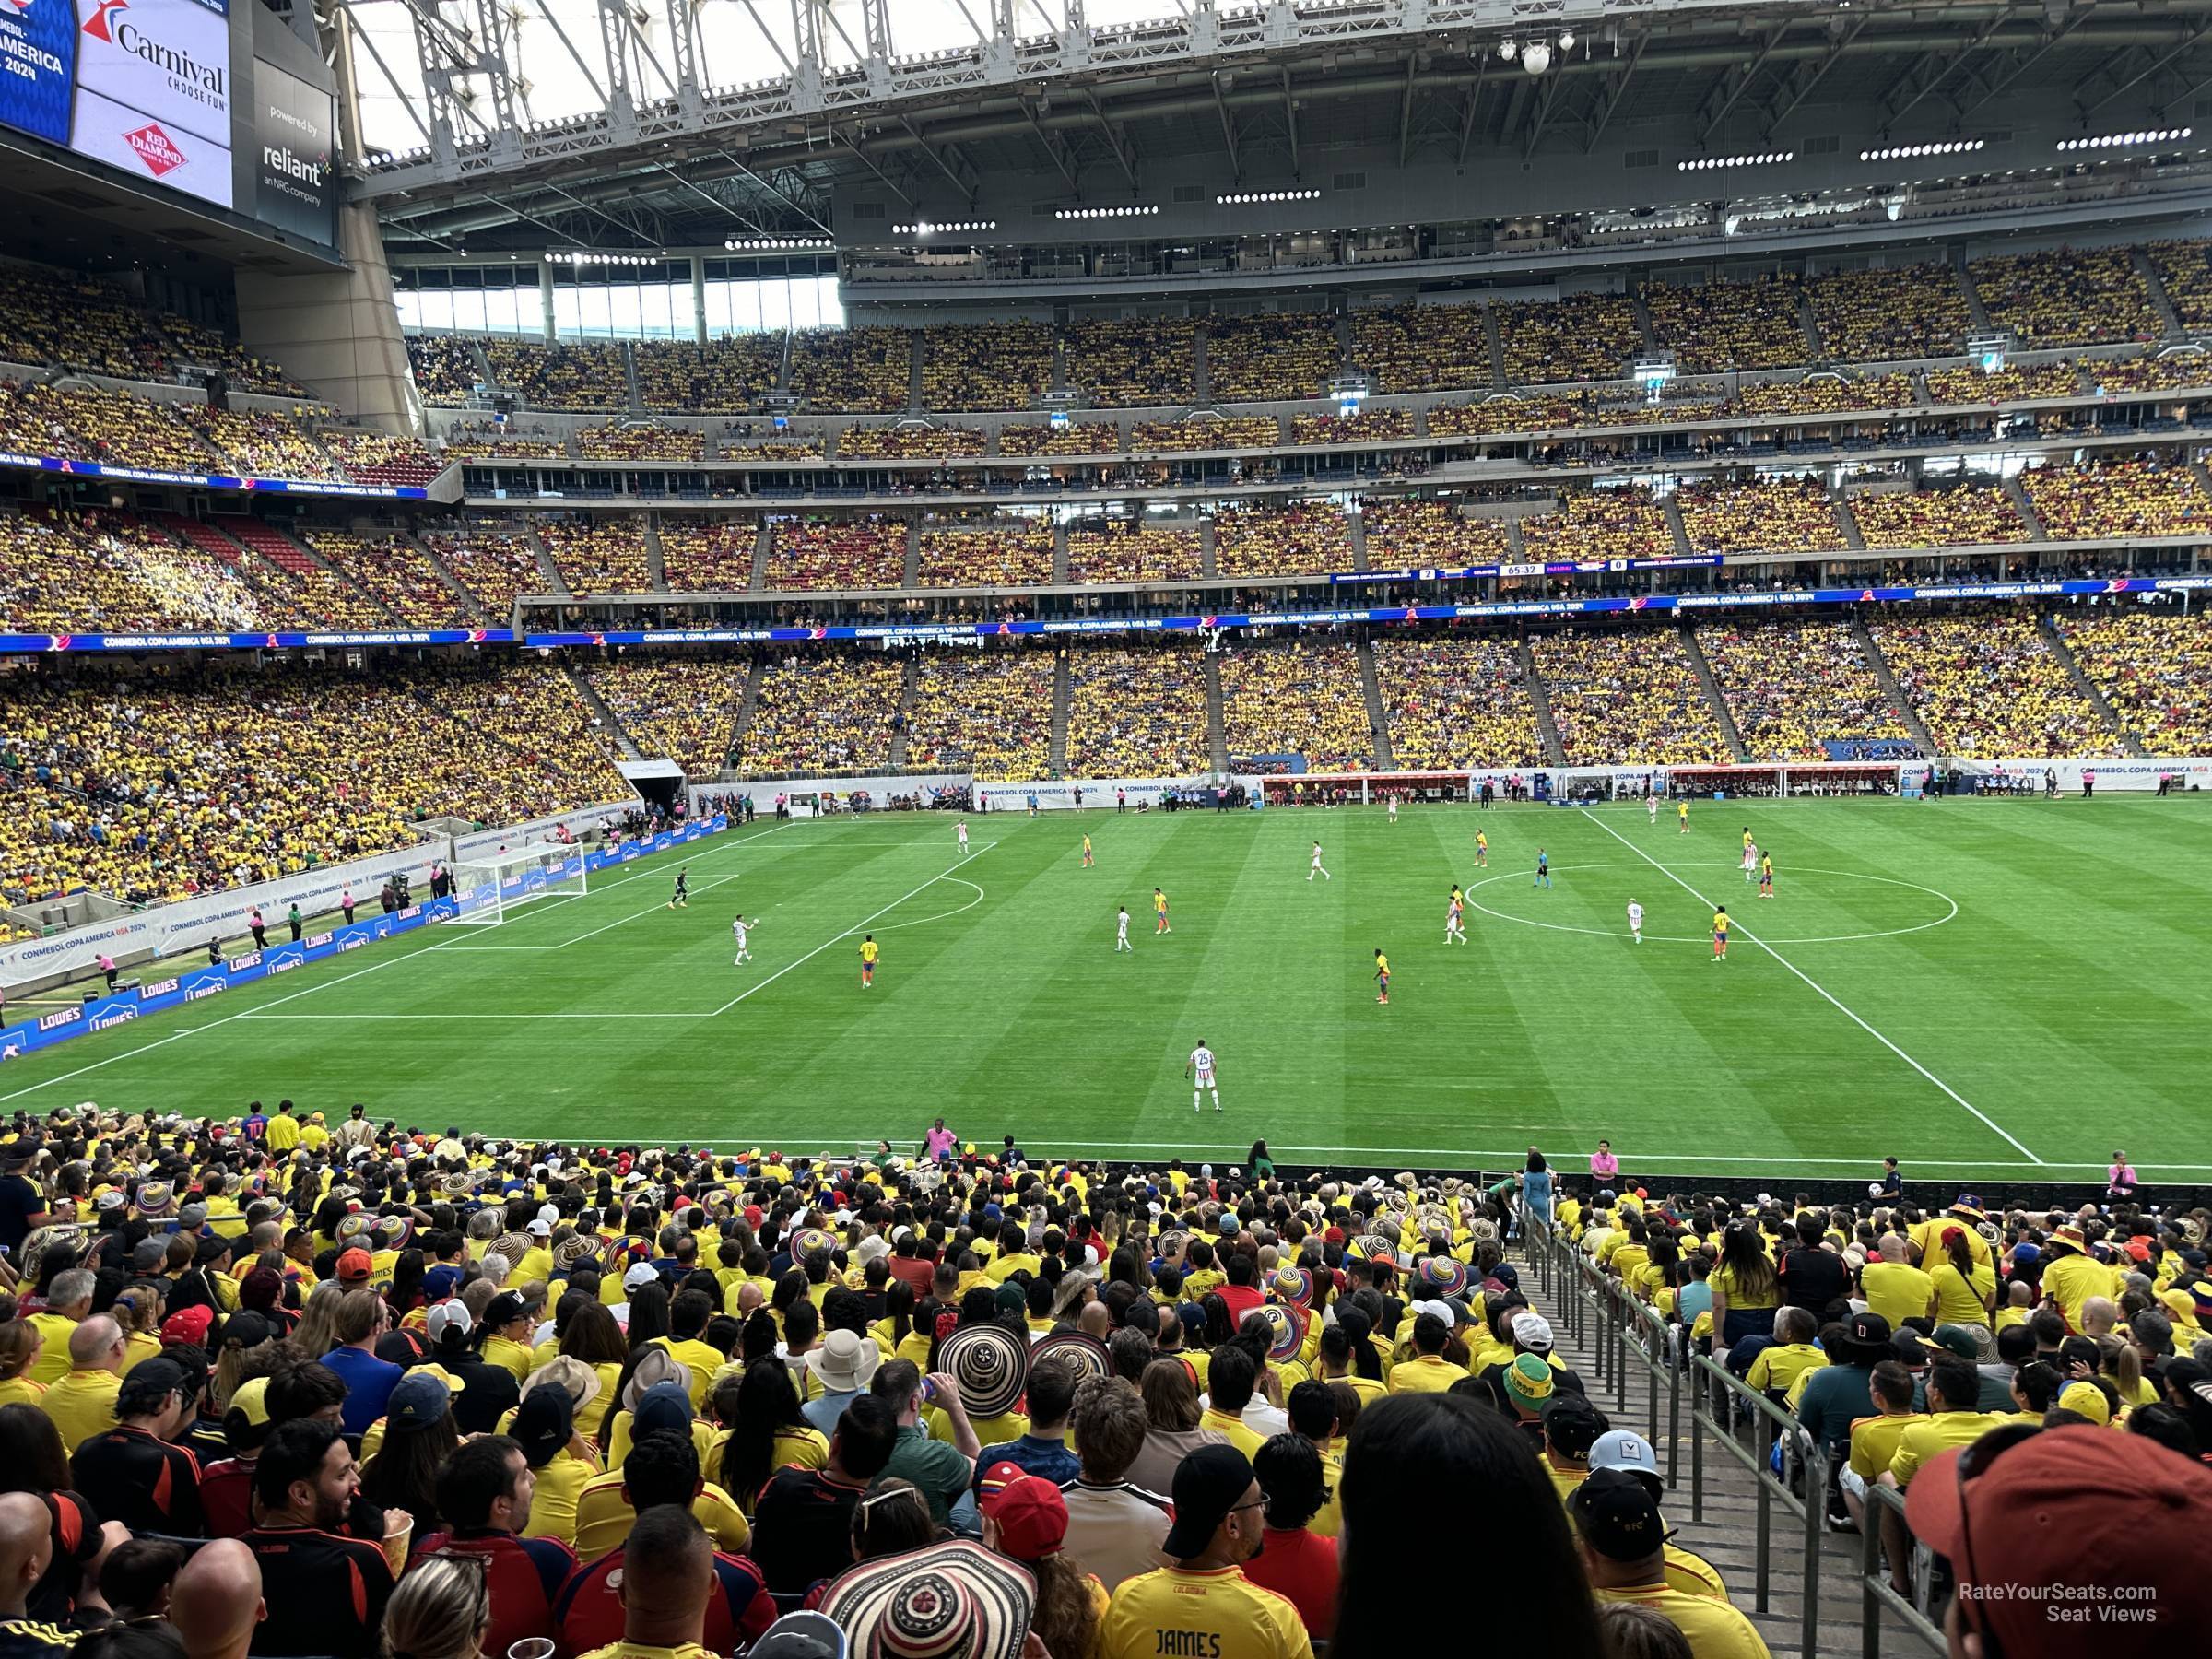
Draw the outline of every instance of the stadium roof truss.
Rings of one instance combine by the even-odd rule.
[[[1128,202],[1144,190],[1147,162],[1201,158],[1226,181],[1302,179],[1320,152],[1353,147],[1397,161],[1593,153],[1610,133],[1662,122],[1693,144],[1769,137],[1810,101],[1877,110],[1884,133],[1957,128],[1997,99],[2034,96],[2051,119],[2088,130],[2148,108],[2183,119],[2212,83],[2211,0],[319,0],[349,109],[354,196],[373,202],[394,239],[441,248],[478,230],[603,245],[828,233],[831,190],[846,181],[889,192],[895,212],[975,204],[986,178],[1032,174],[1039,191],[1075,203]],[[1506,42],[1540,44],[1545,68],[1503,58]]]

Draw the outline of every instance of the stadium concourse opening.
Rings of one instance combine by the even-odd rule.
[[[1402,1641],[1409,1561],[1477,1560],[1501,1585],[1485,1633],[1565,1658],[2084,1652],[2164,1654],[2206,1624],[2212,1155],[2201,1150],[2212,768],[2212,158],[2189,120],[2212,77],[2212,4],[1422,6],[1071,1],[420,8],[378,0],[16,0],[0,29],[0,1572],[17,1646],[332,1659],[803,1659],[897,1649],[912,1659],[1363,1659]]]

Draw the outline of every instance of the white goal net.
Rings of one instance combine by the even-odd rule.
[[[513,908],[547,896],[582,896],[589,889],[582,846],[533,843],[454,864],[453,894],[458,909],[451,921],[461,924],[488,926],[500,924]]]

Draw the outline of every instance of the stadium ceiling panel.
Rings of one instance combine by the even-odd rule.
[[[1143,192],[1149,169],[1300,182],[1354,152],[1364,165],[1525,162],[1636,141],[1760,147],[1818,107],[1873,112],[1881,131],[1922,135],[2027,108],[2034,120],[2085,131],[2147,111],[2186,120],[2212,85],[2211,0],[320,0],[353,111],[354,195],[374,203],[394,241],[457,249],[467,237],[627,244],[829,234],[832,192],[854,184],[916,214],[975,206],[992,182],[1018,179],[1034,202],[1127,203]]]

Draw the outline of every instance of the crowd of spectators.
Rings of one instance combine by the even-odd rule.
[[[1643,294],[1658,346],[1673,353],[1679,372],[1697,373],[1783,368],[1806,363],[1812,352],[1805,324],[1803,284],[1793,276],[1783,275],[1749,281],[1681,286],[1654,281]]]
[[[1677,551],[1664,509],[1646,486],[1631,486],[1569,493],[1554,512],[1520,518],[1519,528],[1530,559],[1544,560],[1673,557]]]
[[[578,429],[575,435],[577,453],[584,461],[697,462],[706,458],[706,433],[700,429],[671,427],[650,421],[629,419]]]
[[[569,458],[568,447],[562,439],[547,434],[542,428],[535,428],[527,435],[500,425],[465,425],[457,421],[449,426],[442,452],[447,460],[559,461]]]
[[[1215,400],[1243,401],[1309,399],[1321,396],[1339,370],[1340,355],[1334,316],[1300,311],[1213,317],[1206,325],[1206,354],[1211,394]]]
[[[405,536],[393,531],[369,535],[332,528],[304,528],[302,535],[319,557],[364,589],[403,623],[411,627],[439,629],[469,627],[471,619],[465,605],[432,562]]]
[[[904,328],[869,326],[806,328],[793,334],[790,353],[789,384],[791,391],[814,408],[888,414],[908,407],[912,368],[912,335]]]
[[[1051,524],[1039,518],[987,518],[924,524],[919,532],[918,583],[924,587],[1013,586],[1043,584],[1052,579],[1054,553]]]
[[[2194,332],[2212,327],[2212,241],[2197,239],[2179,241],[2153,241],[2146,248],[2164,292],[2183,328]]]
[[[922,330],[923,406],[935,411],[1011,410],[1030,408],[1053,386],[1055,343],[1051,327],[1036,322],[1011,321],[987,324],[939,324]]]
[[[1700,684],[1677,630],[1670,628],[1625,628],[1615,630],[1560,630],[1534,636],[1532,649],[1568,764],[1576,766],[1728,764],[1734,754]]]
[[[50,509],[0,512],[0,631],[42,633],[161,631],[216,628],[241,630],[292,624],[229,563],[180,544],[159,527],[132,514]]]
[[[1049,769],[1056,681],[1056,659],[1049,650],[934,651],[921,657],[908,728],[906,759],[909,766],[962,768],[982,782],[1024,781],[1045,777]]]
[[[1195,397],[1196,324],[1183,319],[1148,318],[1081,322],[1071,324],[1065,333],[1068,386],[1088,393],[1094,405],[1106,407],[1149,406],[1187,404]]]
[[[1846,546],[1838,520],[1838,509],[1818,477],[1771,477],[1730,483],[1706,482],[1685,485],[1675,497],[1691,548],[1699,554],[1762,551],[1793,552],[1840,551]]]
[[[2012,544],[2030,540],[2029,532],[2007,491],[1996,486],[1963,485],[1949,488],[1863,493],[1848,498],[1848,509],[1867,548],[1883,550],[1956,546]]]
[[[239,517],[218,521],[227,533],[240,538],[250,551],[241,568],[281,612],[299,618],[310,629],[376,630],[391,628],[394,618],[364,590],[340,573],[308,558],[288,536],[253,520]]]
[[[1578,381],[1619,380],[1645,347],[1632,301],[1619,295],[1586,293],[1554,301],[1503,301],[1493,308],[1492,320],[1498,331],[1508,384],[1530,385]]]
[[[2194,390],[2212,386],[2212,356],[2199,350],[2183,350],[2162,356],[2151,351],[2129,357],[2086,361],[2082,366],[2092,391],[2105,394],[2132,391],[2167,391]]]
[[[585,726],[582,707],[557,665],[466,660],[437,665],[388,665],[368,674],[302,663],[272,663],[255,670],[176,663],[111,677],[10,677],[0,692],[1,768],[15,782],[15,807],[0,816],[0,863],[6,901],[22,903],[88,886],[133,901],[164,901],[298,872],[311,865],[412,844],[411,819],[445,814],[504,824],[613,797],[625,788]]]
[[[148,317],[114,288],[95,278],[20,264],[0,266],[0,359],[41,368],[52,365],[124,379],[160,380],[169,378],[170,354]]]
[[[2212,502],[2195,475],[2187,467],[2144,461],[2117,461],[2070,467],[2047,465],[2030,467],[2020,474],[2020,483],[2047,535],[2058,539],[2135,536],[2173,536],[2201,534],[2212,518]]]
[[[1401,409],[1364,409],[1353,415],[1299,415],[1292,417],[1292,443],[1302,446],[1335,445],[1401,440],[1413,437],[1414,426],[1412,412]]]
[[[140,467],[201,473],[223,471],[224,461],[206,446],[173,406],[123,392],[79,384],[0,382],[0,431],[11,445],[34,453]]]
[[[904,585],[907,548],[907,525],[902,520],[822,520],[799,518],[773,520],[772,538],[765,571],[764,587],[771,590],[894,589]]]
[[[840,459],[935,459],[982,455],[987,446],[987,434],[979,429],[947,423],[905,420],[874,425],[857,423],[842,429],[837,439],[837,453]]]
[[[1202,571],[1201,535],[1197,528],[1117,521],[1102,521],[1068,533],[1068,579],[1078,583],[1167,582],[1198,581]]]
[[[896,659],[830,653],[795,653],[766,662],[759,671],[755,711],[736,741],[732,764],[753,772],[819,772],[883,767],[888,762],[893,723],[899,713],[903,689],[903,665]]]
[[[1813,278],[1806,286],[1823,346],[1830,359],[1845,362],[1899,360],[1959,354],[1974,324],[1955,271],[1947,265],[1931,263],[1832,274]]]
[[[2106,756],[2121,753],[2120,740],[2048,648],[2031,617],[2005,610],[1977,616],[1955,614],[1881,620],[1872,624],[1872,634],[1892,673],[1942,754],[1978,758]]]
[[[1347,642],[1302,638],[1293,641],[1244,646],[1218,657],[1225,746],[1234,768],[1247,757],[1303,757],[1308,771],[1322,771],[1369,770],[1374,765],[1374,737],[1357,648]]]
[[[1214,520],[1216,575],[1222,577],[1258,577],[1316,574],[1352,571],[1354,560],[1344,512],[1329,502],[1309,502],[1282,507],[1254,505],[1224,510]]]
[[[152,319],[154,326],[169,341],[171,374],[188,376],[212,370],[222,374],[230,390],[276,397],[304,398],[306,390],[284,373],[279,367],[248,352],[221,331],[173,312],[156,312]]]
[[[1361,501],[1362,530],[1369,569],[1458,568],[1507,561],[1511,556],[1511,544],[1505,524],[1498,519],[1463,513],[1452,503],[1424,497],[1373,497]]]
[[[1492,635],[1446,633],[1433,638],[1411,639],[1379,633],[1371,645],[1394,761],[1401,769],[1520,768],[1541,764],[1544,757],[1517,642]]]
[[[1273,416],[1207,417],[1182,419],[1136,422],[1131,429],[1129,446],[1133,453],[1146,453],[1241,450],[1276,447],[1280,441],[1280,422]]]
[[[586,669],[586,679],[646,758],[676,761],[691,780],[710,780],[727,763],[747,687],[748,664],[735,658],[693,659],[656,655],[631,649],[612,660]]]
[[[485,378],[474,341],[463,336],[407,335],[406,348],[413,377],[425,406],[458,406],[464,405]]]
[[[570,340],[552,345],[495,335],[481,343],[495,382],[516,390],[529,408],[578,412],[624,409],[629,405],[629,380],[621,345],[606,341]]]
[[[1901,373],[1855,377],[1819,372],[1798,380],[1781,379],[1744,384],[1715,414],[1759,416],[1841,414],[1913,409],[1919,401],[1910,375]]]
[[[1429,429],[1432,437],[1479,436],[1500,433],[1569,429],[1582,425],[1597,423],[1600,418],[1589,406],[1580,401],[1547,396],[1496,396],[1477,403],[1435,406],[1429,411]]]
[[[1980,258],[1970,262],[1968,273],[1993,324],[2010,330],[2022,349],[2157,338],[2162,332],[2148,288],[2134,265],[2131,250],[2125,247],[2072,248]]]
[[[637,341],[630,347],[642,404],[647,409],[663,414],[734,414],[748,412],[761,394],[774,390],[782,371],[784,336],[781,330],[719,335],[702,346],[693,342]]]
[[[2134,615],[2109,609],[2061,612],[2056,618],[2060,633],[2080,667],[2146,753],[2154,756],[2193,756],[2212,753],[2212,618],[2201,610],[2183,615],[2138,608]]]
[[[1750,626],[1710,624],[1700,627],[1697,636],[1752,762],[1829,759],[1821,740],[1910,741],[1910,730],[1882,688],[1850,625],[1823,619]]]
[[[999,429],[998,452],[1005,456],[1053,456],[1120,453],[1121,442],[1118,428],[1111,422],[1071,420],[1064,425],[1009,425]]]
[[[495,626],[506,626],[518,596],[551,593],[530,543],[505,521],[447,531],[423,531],[420,539],[467,590]]]
[[[570,594],[580,595],[632,594],[653,591],[649,550],[645,542],[646,520],[641,513],[549,515],[534,518],[530,524],[552,559]]]
[[[2010,365],[1991,374],[1975,366],[1956,366],[1927,371],[1925,378],[1931,402],[1937,406],[1983,406],[2033,399],[2069,398],[2080,395],[2079,374],[2072,362],[2064,359],[2039,365]]]
[[[316,481],[344,481],[344,473],[305,429],[288,416],[267,412],[243,412],[216,408],[206,405],[183,405],[184,416],[214,449],[221,453],[240,476]]]
[[[1067,736],[1067,772],[1076,777],[1182,778],[1210,770],[1206,681],[1203,658],[1197,650],[1179,642],[1165,642],[1135,648],[1112,647],[1079,650],[1069,653],[1070,693]]]
[[[747,519],[699,518],[688,514],[662,514],[658,525],[665,586],[675,593],[743,591],[751,586],[760,532],[759,522]]]
[[[1353,317],[1352,366],[1371,376],[1371,390],[1385,394],[1491,386],[1495,377],[1483,308],[1472,302],[1382,308],[1357,312]]]
[[[325,427],[316,435],[325,451],[339,462],[347,475],[356,482],[379,486],[423,488],[432,482],[443,465],[415,439],[374,430]]]

